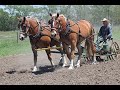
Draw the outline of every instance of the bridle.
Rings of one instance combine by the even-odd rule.
[[[39,22],[36,20],[37,24],[35,27],[31,27],[29,23],[29,25],[25,24],[25,22],[24,20],[21,24],[20,21],[18,25],[20,29],[20,34],[24,34],[25,35],[34,37],[38,35],[39,31],[41,31],[42,28]],[[38,26],[38,32],[34,35],[30,34],[29,31],[30,30],[34,31]],[[21,27],[22,27],[22,28],[21,29]]]
[[[78,33],[73,31],[70,27],[74,26],[75,25],[77,25],[79,29],[79,34],[80,32],[80,25],[79,27],[78,22],[73,24],[73,25],[70,25],[70,23],[68,19],[67,18],[66,25],[66,29],[64,35],[66,35],[71,32],[73,33],[77,33],[78,35]],[[52,28],[50,28],[56,31],[56,32],[61,33],[62,31],[62,26],[60,22],[61,21],[55,21],[57,22],[59,26],[57,27],[52,27],[52,22],[53,24],[54,20],[52,20],[51,25]]]
[[[55,30],[57,33],[59,29],[61,29],[60,21],[58,24],[60,25],[57,27],[53,27],[53,22],[54,22],[53,18],[49,20],[48,23],[48,25],[49,23],[51,27],[51,31],[54,30]]]

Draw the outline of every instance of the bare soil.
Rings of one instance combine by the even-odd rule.
[[[0,85],[120,85],[120,56],[118,56],[118,57],[115,61],[111,60],[103,62],[99,62],[99,63],[94,65],[90,64],[86,64],[82,63],[82,66],[78,68],[76,68],[72,70],[68,70],[68,67],[62,68],[62,67],[58,65],[60,56],[60,54],[56,53],[52,53],[53,62],[55,63],[55,69],[52,68],[45,52],[41,51],[38,54],[38,61],[37,65],[39,69],[39,71],[35,73],[32,73],[33,63],[33,57],[32,53],[30,54],[12,56],[1,58],[0,59]],[[68,62],[69,64],[69,61]]]

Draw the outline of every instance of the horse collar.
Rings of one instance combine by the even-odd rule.
[[[65,35],[67,35],[71,30],[70,26],[70,22],[67,20],[66,26],[66,30]]]

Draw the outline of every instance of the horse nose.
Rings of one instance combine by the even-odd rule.
[[[23,39],[24,41],[24,37],[23,37],[18,38],[22,41]]]
[[[50,34],[53,36],[54,36],[58,33],[55,31],[54,31]]]
[[[19,38],[21,41],[24,40],[24,35],[22,34],[20,34]]]

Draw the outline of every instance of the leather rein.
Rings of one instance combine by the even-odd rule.
[[[78,22],[73,24],[73,25],[70,25],[70,23],[69,20],[67,19],[67,23],[66,23],[66,30],[65,30],[65,33],[61,33],[61,35],[65,37],[67,35],[71,33],[76,33],[78,35],[84,38],[84,37],[81,35],[81,33],[80,33],[80,26],[78,25]],[[79,30],[79,33],[76,32],[70,28],[71,27],[77,24]],[[55,31],[57,31],[56,29],[58,29],[58,33],[60,33],[62,28],[61,25],[59,26],[59,28],[53,27],[52,29],[54,29]],[[97,34],[94,33],[94,34],[93,34],[85,38],[85,40],[91,38],[92,36],[97,35]],[[59,23],[60,24],[60,23]]]
[[[35,27],[27,26],[25,26],[29,29],[28,30],[27,32],[23,33],[25,32],[19,32],[23,34],[27,34],[27,37],[28,35],[31,39],[35,39],[39,37],[40,37],[41,33],[43,36],[42,32],[44,28],[45,29],[49,31],[51,31],[45,27],[50,27],[48,26],[42,26],[41,23],[36,20],[37,24]],[[38,26],[38,31],[35,35],[29,34],[29,32],[28,31],[30,30],[34,31]],[[51,37],[49,35],[44,34],[44,36],[48,36]]]

